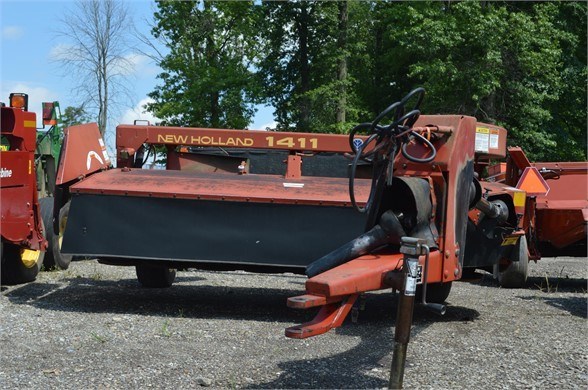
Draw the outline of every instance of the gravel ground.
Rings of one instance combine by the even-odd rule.
[[[303,292],[305,278],[292,275],[261,275],[242,272],[218,272],[188,271],[180,273],[171,289],[153,290],[139,288],[132,268],[107,266],[91,261],[74,262],[68,271],[43,272],[35,283],[3,288],[0,303],[0,388],[58,389],[109,388],[380,388],[387,387],[391,357],[396,300],[388,291],[366,295],[365,307],[354,324],[349,318],[342,327],[325,335],[305,340],[292,340],[284,337],[284,328],[310,320],[314,313],[286,308],[286,298]],[[454,283],[446,315],[441,317],[416,307],[404,381],[405,388],[588,388],[587,287],[588,259],[561,257],[530,264],[530,276],[527,288],[518,290],[501,289],[487,274],[479,281]]]

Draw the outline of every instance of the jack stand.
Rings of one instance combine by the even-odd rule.
[[[403,379],[406,357],[407,348],[409,341],[412,322],[418,273],[418,268],[419,256],[422,250],[421,246],[426,242],[423,240],[410,237],[402,237],[401,242],[400,252],[404,254],[403,271],[402,277],[397,273],[394,275],[390,274],[389,279],[392,285],[400,291],[395,329],[395,339],[389,385],[389,389],[401,389],[403,385]]]

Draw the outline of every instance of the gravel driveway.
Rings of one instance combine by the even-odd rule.
[[[284,328],[312,319],[314,312],[286,308],[286,298],[303,292],[305,278],[292,275],[263,275],[241,272],[180,271],[173,288],[148,290],[139,287],[132,268],[105,266],[90,260],[72,263],[69,271],[43,272],[35,283],[3,288],[0,303],[0,389],[25,388],[29,389],[138,388],[167,388],[172,389],[206,387],[221,388],[380,388],[387,387],[391,357],[396,300],[389,292],[366,294],[365,307],[354,324],[349,318],[342,328],[305,341],[284,338]],[[526,290],[502,289],[487,275],[479,281],[454,283],[446,315],[441,317],[416,306],[404,380],[405,388],[588,388],[587,287],[588,259],[560,257],[530,264],[530,276]]]

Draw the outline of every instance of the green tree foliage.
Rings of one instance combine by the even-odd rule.
[[[553,102],[549,108],[553,118],[550,124],[550,128],[554,133],[557,146],[550,154],[549,158],[555,161],[570,160],[586,160],[586,134],[588,101],[587,100],[587,81],[588,77],[587,60],[587,2],[566,2],[558,4],[558,14],[553,24],[561,31],[562,68],[561,73],[563,88],[558,100]]]
[[[310,93],[317,85],[315,77],[325,73],[314,71],[319,66],[324,66],[324,55],[329,50],[322,50],[333,43],[332,25],[336,22],[333,18],[336,4],[330,2],[308,1],[276,2],[268,1],[262,3],[265,25],[261,32],[265,44],[263,57],[259,63],[260,73],[264,82],[264,90],[275,109],[275,115],[280,129],[288,130],[311,131],[312,127],[311,116],[313,111]]]
[[[381,45],[385,63],[395,63],[388,70],[386,79],[393,80],[405,90],[411,85],[422,85],[428,90],[423,111],[433,113],[457,113],[476,116],[479,120],[502,125],[509,129],[509,143],[523,146],[532,159],[543,160],[553,158],[585,158],[586,99],[585,4],[481,2],[464,1],[456,2],[388,3],[378,9],[379,17],[386,25],[395,27],[385,31]],[[578,49],[577,34],[584,37],[584,52],[580,51],[571,63],[565,64]],[[571,26],[566,27],[561,20],[563,12]],[[570,80],[574,82],[575,86],[568,86]],[[390,86],[390,93],[398,93]]]
[[[165,71],[159,76],[164,85],[150,95],[157,101],[149,108],[157,115],[175,124],[245,127],[251,118],[253,97],[273,105],[279,130],[346,132],[356,123],[370,120],[389,104],[417,86],[425,86],[427,93],[422,110],[429,114],[446,113],[472,115],[482,121],[501,125],[509,129],[509,144],[522,146],[533,160],[586,159],[587,2],[519,2],[451,1],[404,2],[347,0],[338,2],[311,1],[218,3],[214,2],[158,2],[156,36],[164,35],[169,39],[171,52],[161,65]]]
[[[257,84],[251,70],[251,62],[254,56],[257,43],[252,38],[252,29],[255,24],[255,9],[252,2],[194,1],[156,1],[158,10],[155,14],[156,23],[152,32],[156,38],[162,38],[167,42],[170,53],[159,63],[163,71],[158,77],[163,84],[148,95],[155,101],[145,107],[169,125],[181,125],[238,128],[244,128],[249,124],[254,113],[253,103]]]
[[[279,129],[312,132],[332,132],[348,130],[350,123],[358,122],[362,108],[362,104],[355,91],[358,87],[356,79],[349,71],[351,61],[354,56],[361,57],[360,51],[366,47],[361,40],[368,34],[364,19],[365,13],[370,3],[350,2],[299,1],[279,2],[268,1],[262,3],[264,19],[264,26],[260,30],[264,45],[263,56],[258,64],[259,73],[262,78],[264,95],[274,107]]]
[[[78,107],[70,106],[66,107],[61,114],[60,121],[60,125],[64,128],[75,125],[86,123],[90,121],[90,115],[85,109],[83,105]]]

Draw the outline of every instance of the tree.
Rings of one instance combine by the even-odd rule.
[[[78,107],[70,106],[66,107],[61,115],[60,121],[60,125],[64,128],[75,125],[86,123],[90,121],[90,116],[86,111],[83,105]]]
[[[561,75],[563,83],[562,93],[556,101],[552,102],[549,109],[553,117],[551,124],[558,147],[551,151],[549,158],[554,161],[575,160],[586,160],[587,124],[587,81],[588,77],[587,62],[587,16],[588,2],[561,2],[558,8],[558,13],[554,21],[554,25],[563,32],[560,43],[562,50],[562,66]]]
[[[113,108],[121,104],[120,96],[125,95],[127,90],[125,80],[132,68],[132,64],[125,54],[128,47],[126,39],[132,28],[132,20],[124,3],[116,0],[77,0],[72,11],[65,12],[60,22],[62,27],[58,34],[70,40],[70,45],[64,46],[56,58],[64,67],[67,72],[78,81],[76,91],[81,95],[84,107],[96,114],[99,129],[101,133],[105,133],[107,124],[112,115]]]
[[[320,51],[333,41],[329,30],[335,20],[333,16],[337,6],[329,2],[308,1],[276,2],[268,1],[262,3],[266,23],[262,31],[264,47],[264,55],[259,64],[259,71],[264,84],[264,94],[274,107],[279,129],[305,131],[312,131],[311,120],[312,109],[310,91],[316,87],[313,77],[321,61]]]
[[[171,53],[160,61],[163,71],[158,77],[164,84],[149,95],[156,101],[147,107],[169,124],[223,127],[244,127],[250,122],[255,101],[273,105],[279,130],[326,132],[347,132],[354,124],[372,119],[386,107],[417,86],[424,86],[428,92],[421,110],[426,113],[461,114],[475,116],[478,120],[501,125],[509,129],[509,143],[523,146],[532,159],[586,159],[586,80],[587,76],[586,25],[587,4],[583,2],[532,2],[444,1],[402,2],[349,0],[334,2],[293,0],[286,2],[269,1],[227,2],[209,1],[159,2],[153,36],[166,40]]]
[[[258,49],[253,31],[256,19],[256,8],[252,2],[192,1],[173,2],[157,1],[158,10],[155,14],[155,25],[152,32],[155,37],[165,41],[170,51],[159,63],[163,71],[157,77],[164,83],[148,95],[155,101],[146,105],[147,110],[170,125],[244,128],[250,123],[254,113],[253,105],[256,101],[257,84],[252,69],[252,62]]]
[[[394,26],[384,31],[379,52],[384,54],[380,59],[391,66],[380,69],[387,79],[408,90],[410,85],[423,85],[428,92],[423,107],[425,112],[438,113],[455,113],[476,116],[479,120],[504,125],[509,131],[509,142],[523,146],[532,159],[541,160],[550,159],[557,155],[561,158],[577,158],[579,150],[585,159],[585,101],[586,92],[585,73],[586,69],[585,40],[586,32],[585,9],[564,13],[565,19],[562,23],[562,10],[573,7],[562,3],[477,2],[458,2],[383,3],[377,9],[384,26]],[[573,127],[583,129],[574,133],[562,121],[561,110],[566,121],[573,121]],[[371,94],[381,97],[395,88],[384,86],[382,92]],[[562,98],[571,103],[573,113],[561,104]],[[567,87],[566,77],[577,82],[572,88]],[[571,36],[583,39],[583,50]],[[563,51],[566,45],[575,48],[571,52]],[[570,56],[578,59],[570,62]]]
[[[357,92],[361,87],[358,83],[358,75],[365,73],[365,68],[356,73],[351,72],[352,67],[364,60],[366,47],[364,43],[367,33],[366,17],[371,3],[352,1],[329,2],[317,1],[301,1],[279,2],[262,2],[265,24],[260,30],[264,46],[263,57],[259,63],[259,73],[263,81],[263,95],[274,107],[279,129],[312,132],[345,132],[365,114],[364,105]]]

